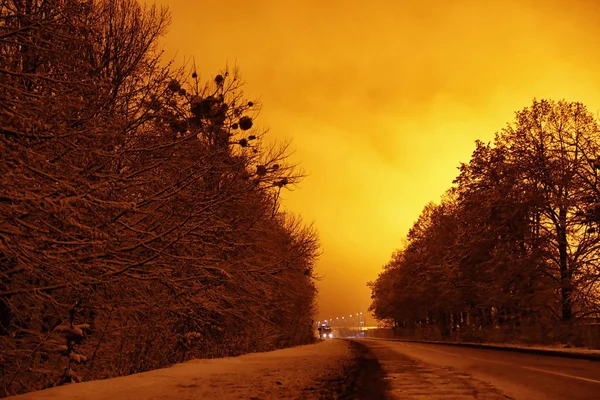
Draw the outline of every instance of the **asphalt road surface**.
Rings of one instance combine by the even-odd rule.
[[[368,339],[361,339],[356,341],[367,347],[379,363],[383,372],[383,383],[386,397],[392,399],[430,399],[434,400],[465,399],[514,399],[533,400],[558,399],[562,400],[577,399],[600,399],[600,362],[498,350],[470,348],[444,345]]]

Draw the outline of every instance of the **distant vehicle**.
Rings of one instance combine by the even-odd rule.
[[[332,328],[330,326],[323,324],[322,326],[318,328],[319,334],[320,339],[333,338]]]

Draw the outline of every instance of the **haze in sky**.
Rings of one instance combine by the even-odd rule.
[[[324,251],[316,271],[323,277],[319,284],[319,320],[368,310],[371,294],[365,283],[375,279],[428,201],[436,201],[450,187],[460,162],[468,162],[476,139],[491,141],[495,132],[513,119],[514,112],[530,104],[534,97],[583,102],[595,114],[600,108],[600,2],[594,0],[562,1],[553,0],[427,1],[270,1],[162,0],[172,11],[172,24],[164,42],[167,54],[180,62],[194,56],[201,77],[208,80],[227,64],[238,66],[246,83],[245,92],[250,98],[259,98],[263,108],[256,125],[270,129],[269,138],[277,140],[293,139],[293,161],[299,162],[309,175],[296,190],[284,194],[285,207],[317,225]]]

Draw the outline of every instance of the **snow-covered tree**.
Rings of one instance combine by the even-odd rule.
[[[0,382],[6,395],[73,381],[126,374],[163,366],[192,357],[227,355],[311,341],[310,320],[314,311],[314,264],[319,250],[315,232],[279,210],[279,193],[299,180],[302,174],[287,162],[287,146],[265,144],[265,133],[254,125],[259,105],[244,98],[238,73],[225,71],[206,84],[200,84],[195,73],[162,61],[155,45],[170,19],[167,10],[142,6],[133,0],[1,0],[0,5],[0,317]]]

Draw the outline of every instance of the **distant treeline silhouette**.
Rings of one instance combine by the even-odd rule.
[[[470,162],[462,165],[452,188],[445,193],[440,204],[429,203],[409,232],[405,246],[395,252],[376,281],[368,283],[372,290],[372,310],[378,318],[393,323],[399,333],[429,338],[486,341],[525,341],[533,343],[563,343],[600,346],[597,329],[600,315],[600,179],[600,133],[597,119],[581,103],[535,99],[532,105],[516,113],[516,120],[498,133],[492,143],[477,142]]]
[[[226,70],[204,84],[194,69],[175,66],[162,60],[156,44],[170,22],[167,10],[138,4],[137,0],[0,0],[0,395],[10,395],[69,382],[117,376],[162,367],[194,357],[217,357],[271,349],[311,342],[316,289],[313,268],[320,248],[315,230],[293,215],[280,211],[279,192],[299,181],[301,174],[288,160],[287,144],[269,145],[262,141],[265,133],[253,125],[260,106],[244,98],[238,73]]]

